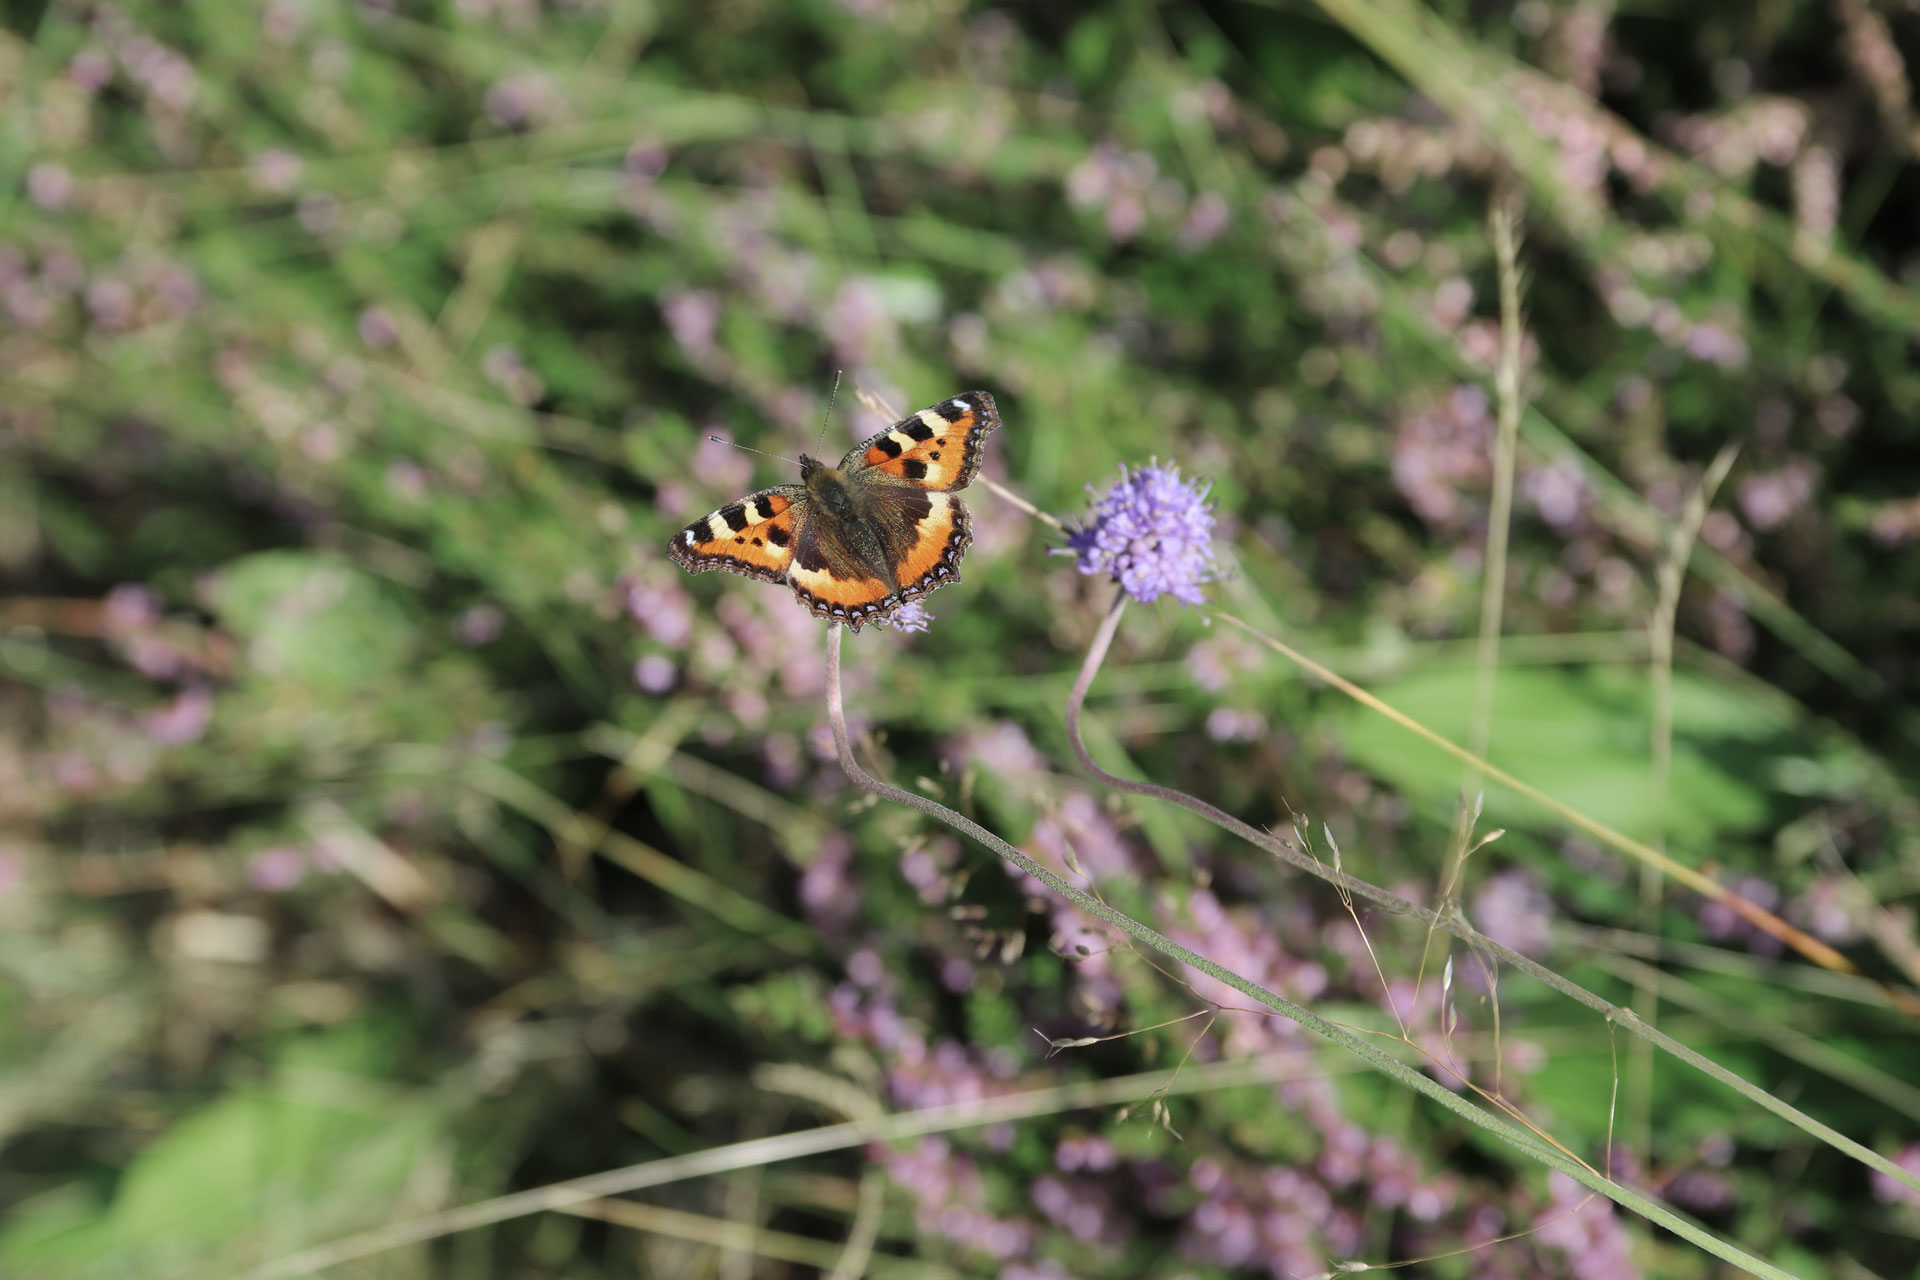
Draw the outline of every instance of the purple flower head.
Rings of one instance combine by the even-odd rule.
[[[899,607],[887,621],[899,632],[924,633],[930,629],[932,619],[922,604],[917,601],[911,601]]]
[[[1146,603],[1168,593],[1193,606],[1206,602],[1199,588],[1214,577],[1212,538],[1214,519],[1211,505],[1205,501],[1208,485],[1182,480],[1176,466],[1162,466],[1155,462],[1130,473],[1123,464],[1121,480],[1096,499],[1089,522],[1069,535],[1067,550],[1076,555],[1081,573],[1111,575],[1133,599]]]

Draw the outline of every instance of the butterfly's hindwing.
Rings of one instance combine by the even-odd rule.
[[[872,551],[864,551],[844,535],[848,532],[831,520],[822,520],[807,527],[788,572],[788,581],[796,597],[816,615],[847,623],[857,631],[866,621],[883,616],[901,603],[888,583],[876,576],[866,562]]]
[[[873,498],[876,509],[899,511],[898,527],[904,531],[896,564],[896,575],[902,600],[914,599],[947,584],[959,581],[958,564],[972,540],[969,515],[960,498],[944,492],[925,492],[893,486],[877,491]]]

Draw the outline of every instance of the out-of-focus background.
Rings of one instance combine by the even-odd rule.
[[[1469,734],[1489,523],[1500,305],[1487,211],[1510,198],[1523,217],[1524,394],[1489,756],[1570,805],[1715,877],[1895,985],[1919,978],[1920,224],[1912,3],[1248,2],[985,5],[948,0],[276,0],[257,6],[55,2],[8,7],[0,54],[0,1275],[44,1280],[230,1276],[332,1239],[520,1188],[950,1099],[1023,1106],[1018,1119],[749,1167],[387,1251],[326,1273],[350,1277],[1287,1276],[1428,1257],[1437,1276],[1708,1276],[1722,1265],[1516,1157],[1285,1023],[1227,1010],[914,812],[858,803],[825,737],[822,628],[779,587],[677,569],[663,544],[686,521],[793,470],[705,438],[831,455],[884,422],[847,392],[815,444],[834,372],[902,413],[973,387],[999,399],[986,475],[1069,518],[1125,464],[1157,458],[1213,483],[1221,609],[1306,651],[1456,741]],[[1800,1275],[1920,1275],[1920,1197],[1508,971],[1497,993],[1461,947],[1445,995],[1424,926],[1369,912],[1182,814],[1092,787],[1066,750],[1064,698],[1113,587],[1052,554],[1060,535],[976,484],[965,582],[931,598],[932,630],[849,637],[850,711],[878,768],[957,806],[1169,935],[1346,1023],[1385,1030],[1397,1005],[1569,1150]],[[1457,896],[1469,918],[1876,1151],[1920,1170],[1917,1028],[1871,983],[1822,968],[1498,787]],[[1227,626],[1169,602],[1130,610],[1092,699],[1093,744],[1106,762],[1314,841],[1349,872],[1434,904],[1461,767]],[[1688,524],[1699,529],[1668,620],[1661,579]],[[1697,522],[1702,474],[1729,443],[1740,454]],[[1145,1073],[1104,1102],[1049,1090]]]

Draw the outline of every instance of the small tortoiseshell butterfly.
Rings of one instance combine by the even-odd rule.
[[[1000,424],[992,395],[982,391],[969,391],[917,412],[854,448],[833,468],[802,454],[800,483],[775,486],[737,501],[688,526],[669,544],[672,557],[693,574],[718,569],[790,586],[799,600],[818,616],[845,623],[857,632],[864,623],[884,620],[908,602],[959,580],[958,565],[972,538],[967,510],[952,492],[968,486],[980,468],[986,435]]]

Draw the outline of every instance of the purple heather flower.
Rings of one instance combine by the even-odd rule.
[[[1529,957],[1544,956],[1551,947],[1552,900],[1529,874],[1520,869],[1507,869],[1495,874],[1481,885],[1473,899],[1472,916],[1481,932],[1498,943]],[[1465,971],[1478,986],[1483,977],[1477,965],[1468,965]]]
[[[1214,519],[1211,505],[1206,502],[1207,485],[1182,480],[1177,467],[1154,464],[1129,472],[1123,464],[1121,481],[1096,498],[1090,522],[1070,535],[1066,549],[1077,555],[1081,573],[1111,575],[1133,599],[1146,603],[1168,593],[1191,605],[1205,603],[1200,587],[1214,577],[1212,538]]]
[[[176,745],[198,740],[205,732],[212,714],[212,696],[204,687],[191,686],[180,691],[168,705],[149,714],[144,722],[148,735],[156,741],[166,745]]]
[[[1855,914],[1861,904],[1852,900],[1846,884],[1837,877],[1830,877],[1815,882],[1788,903],[1788,917],[1825,941],[1841,945],[1851,944],[1860,938],[1862,927]]]
[[[1817,477],[1813,464],[1805,459],[1794,459],[1774,473],[1751,476],[1744,481],[1738,495],[1740,506],[1749,524],[1758,530],[1769,530],[1781,524],[1808,501],[1816,485]]]
[[[799,878],[799,898],[811,921],[824,932],[843,934],[858,912],[861,902],[861,890],[850,873],[854,850],[851,843],[843,834],[835,832],[824,839],[816,856]]]
[[[373,307],[363,311],[358,318],[356,324],[359,337],[369,348],[382,349],[392,345],[399,337],[398,325],[391,312],[381,307]]]
[[[162,604],[157,594],[144,585],[128,583],[115,586],[103,600],[103,623],[110,633],[119,634],[151,627],[159,621],[162,613]]]
[[[708,291],[676,291],[668,291],[662,296],[661,309],[669,329],[682,352],[695,365],[703,364],[713,356],[715,335],[721,315],[721,302],[717,295]]]

